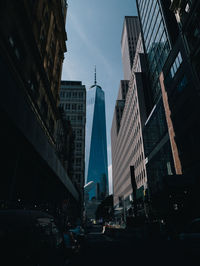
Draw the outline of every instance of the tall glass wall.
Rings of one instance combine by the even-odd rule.
[[[146,122],[145,128],[143,132],[143,136],[145,149],[145,157],[148,157],[150,154],[155,148],[159,143],[162,138],[166,135],[167,131],[167,124],[166,122],[164,109],[163,102],[161,101],[159,101],[159,103],[156,107],[154,113],[155,114],[151,116],[148,122],[147,124]]]
[[[158,0],[137,0],[143,34],[145,49],[147,54],[147,58],[149,66],[149,75],[152,86],[151,85],[153,103],[155,104],[161,92],[160,87],[159,79],[159,75],[165,62],[170,50],[170,42],[168,36],[167,30],[165,24],[160,1]]]
[[[161,0],[137,0],[138,14],[139,14],[143,36],[144,45],[148,63],[148,71],[150,83],[150,101],[152,105],[151,115],[145,125],[143,132],[145,155],[147,159],[147,175],[149,187],[152,193],[154,188],[158,188],[156,184],[159,180],[162,180],[163,176],[175,173],[174,172],[174,168],[171,149],[163,103],[159,77],[163,67],[171,49],[171,45],[162,8]]]
[[[101,87],[95,85],[88,91],[87,96],[87,111],[86,132],[87,136],[86,137],[87,141],[86,146],[87,157],[86,158],[86,169],[87,183],[93,181],[94,183],[92,187],[89,192],[89,199],[95,198],[96,199],[103,199],[108,193],[108,172],[107,151],[106,128],[105,105],[105,100],[104,93]]]

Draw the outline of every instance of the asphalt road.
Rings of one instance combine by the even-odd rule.
[[[122,237],[113,238],[103,235],[101,226],[93,226],[88,233],[85,241],[79,254],[74,257],[71,261],[70,266],[79,266],[83,265],[92,266],[123,265],[121,266],[130,265],[135,265],[144,266],[151,265],[155,266],[160,265],[158,266],[168,265],[172,266],[174,265],[178,266],[182,265],[195,266],[200,266],[200,253],[193,250],[192,251],[185,248],[174,242],[168,241],[154,241],[140,240],[132,238]]]

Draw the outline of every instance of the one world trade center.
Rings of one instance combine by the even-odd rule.
[[[100,86],[96,82],[96,68],[95,70],[95,79],[94,84],[87,92],[87,100],[86,115],[87,119],[86,124],[86,184],[90,184],[89,187],[90,187],[87,191],[88,196],[88,200],[103,200],[108,194],[108,170],[107,151],[106,128],[105,102],[105,97],[104,92]]]

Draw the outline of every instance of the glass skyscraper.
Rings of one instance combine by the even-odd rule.
[[[104,92],[100,86],[96,84],[96,73],[95,76],[95,85],[91,86],[87,93],[87,100],[86,115],[87,119],[86,124],[86,183],[93,182],[93,184],[88,192],[89,200],[94,199],[99,200],[104,199],[107,194],[108,196],[108,172],[107,151],[106,128],[105,103],[105,99]]]
[[[170,22],[169,6],[171,2],[169,0],[163,1],[165,0],[136,0],[141,29],[143,35],[144,49],[146,54],[148,66],[148,77],[150,81],[149,88],[146,99],[148,118],[143,129],[143,133],[145,153],[148,182],[148,186],[152,190],[164,176],[174,173],[174,167],[168,131],[165,114],[160,83],[160,75],[173,44],[173,25],[172,21]]]
[[[147,1],[143,0],[138,0],[137,3],[140,18],[141,26],[143,33],[144,44],[147,56],[149,67],[149,76],[151,83],[151,93],[153,104],[155,104],[159,97],[161,93],[160,87],[159,76],[168,55],[170,51],[170,40],[167,29],[163,12],[161,2],[157,0],[151,0]]]

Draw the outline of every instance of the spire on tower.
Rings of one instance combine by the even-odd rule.
[[[96,85],[97,84],[96,79],[96,66],[95,64],[95,68],[94,79],[94,84]]]
[[[95,87],[96,87],[96,86],[102,89],[99,85],[97,85],[96,74],[96,66],[95,64],[94,75],[94,85],[93,85],[88,89],[91,89]]]

